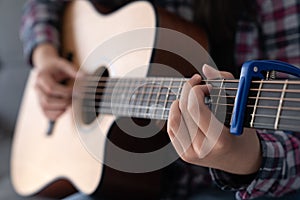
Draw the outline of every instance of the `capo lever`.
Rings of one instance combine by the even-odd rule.
[[[244,118],[247,101],[248,96],[251,82],[253,78],[265,79],[265,78],[262,72],[267,71],[276,71],[281,72],[300,77],[300,69],[295,66],[289,64],[281,61],[271,60],[252,60],[244,63],[242,66],[237,93],[234,104],[231,125],[230,130],[231,134],[237,135],[241,135],[243,130]]]

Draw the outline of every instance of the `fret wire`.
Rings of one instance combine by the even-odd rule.
[[[180,97],[183,85],[183,81],[180,81],[179,85],[180,83],[179,88],[176,95],[176,99],[180,99]]]
[[[256,98],[254,107],[253,112],[251,115],[252,115],[251,118],[250,127],[253,127],[253,123],[255,118],[255,115],[258,103],[258,99],[260,95],[261,90],[260,90],[262,87],[262,81],[260,81],[259,88],[259,90],[258,90]]]
[[[129,87],[124,88],[123,94],[123,98],[124,97],[122,102],[130,103],[129,102],[130,100],[129,91],[132,91],[132,81],[129,80],[123,85],[127,85]],[[122,111],[121,112],[125,114],[126,113],[129,111],[125,108],[120,110]]]
[[[145,90],[146,90],[146,85],[148,84],[144,82],[143,85],[142,90],[141,94],[142,92],[141,96],[142,94],[142,100],[141,101],[142,103],[140,104],[143,104],[143,100],[145,99],[145,95],[147,94]],[[144,110],[146,111],[141,113],[144,114],[145,117],[147,110]]]
[[[159,85],[156,98],[155,105],[155,106],[160,104],[158,104],[160,100],[159,96],[160,98],[160,92],[162,88],[162,84],[163,82],[162,79]],[[156,113],[156,111],[158,110],[154,110],[155,115]]]
[[[216,107],[215,105],[215,110],[214,114],[218,113],[217,112],[217,110],[218,106],[217,106],[219,102],[222,89],[224,83],[223,79],[224,80],[223,78],[220,86],[219,91],[219,92],[216,104],[215,103]]]
[[[134,102],[137,102],[137,98],[136,94],[131,92],[131,93],[128,97],[128,101],[127,101],[130,105],[131,101],[132,100],[133,100],[133,104],[137,104]],[[134,91],[136,87],[135,81],[133,80],[131,80],[130,83],[130,91]],[[129,108],[127,109],[129,113],[133,113],[134,112],[133,110],[134,108],[127,107]]]
[[[286,81],[283,87],[283,91],[282,91],[280,99],[277,113],[275,122],[274,127],[275,131],[277,129],[279,121],[279,119],[282,107],[283,100],[287,86],[287,81]]]
[[[116,95],[118,95],[117,98],[114,99],[118,102],[119,105],[115,107],[117,109],[115,110],[117,113],[121,113],[121,102],[122,104],[121,98],[123,90],[122,91],[123,84],[121,84],[120,83],[119,79],[116,84],[118,85],[118,87],[114,87],[113,90],[115,91],[116,88],[117,90],[116,89],[117,93]],[[123,82],[125,82],[124,80]],[[121,87],[119,86],[121,85]]]
[[[167,104],[169,100],[170,93],[172,84],[173,84],[173,79],[171,78],[170,82],[169,80],[169,85],[167,89],[167,93],[165,99],[164,106],[162,107],[167,108]],[[162,113],[162,116],[164,116],[166,111],[166,109],[164,109]]]
[[[110,100],[110,101],[112,103],[108,104],[110,108],[115,115],[116,112],[119,116],[120,114],[125,112],[125,107],[123,106],[122,105],[125,100],[126,103],[129,99],[126,95],[126,91],[129,90],[130,90],[130,80],[126,79],[121,79],[113,83],[110,82],[109,84],[113,84],[113,88],[118,87],[117,90],[113,89],[114,92],[113,93],[114,95],[117,91],[118,94],[116,94],[115,98]],[[107,90],[106,96],[108,94],[109,94]],[[112,106],[115,104],[117,106]]]
[[[136,108],[137,110],[138,104],[137,106],[138,98],[138,94],[134,92],[132,95],[133,95],[134,99],[132,104],[136,106],[130,107],[129,106],[130,113],[135,113]],[[134,82],[133,80],[132,82],[135,88],[137,87],[136,84],[135,80]]]
[[[151,92],[150,94],[149,92],[148,97],[146,100],[146,105],[150,106],[151,98]],[[153,89],[153,85],[155,84],[151,83],[150,85],[152,86],[149,87],[149,91],[151,91]],[[146,108],[146,112],[144,113],[149,113],[150,115],[150,109],[148,108]],[[147,87],[146,90],[147,92]]]
[[[120,85],[121,85],[119,81],[119,79],[113,86],[112,91],[112,95],[113,99],[111,101],[112,103],[110,104],[115,103],[116,106],[110,106],[112,107],[112,111],[115,113],[120,113],[121,102],[120,100],[121,92],[119,91],[122,91]],[[108,89],[108,87],[105,88]],[[125,81],[124,79],[123,81]]]

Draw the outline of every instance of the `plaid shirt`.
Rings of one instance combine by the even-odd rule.
[[[300,0],[256,0],[258,7],[258,21],[254,22],[243,20],[239,21],[236,35],[235,60],[237,66],[241,66],[243,62],[252,59],[275,59],[285,61],[300,67]],[[300,134],[288,134],[278,131],[271,134],[262,131],[258,131],[262,150],[263,161],[260,169],[256,174],[245,176],[239,176],[214,169],[210,169],[210,174],[215,183],[223,189],[237,191],[235,196],[239,199],[247,199],[265,195],[277,197],[296,190],[300,188]],[[59,36],[59,18],[63,8],[64,1],[34,0],[29,0],[24,6],[20,36],[24,44],[24,55],[30,63],[32,51],[38,44],[48,42],[60,49]],[[181,178],[174,183],[178,189],[175,194],[183,196],[196,190],[200,187],[211,182],[207,179],[208,169],[190,165],[182,162],[178,162],[177,167],[181,169]],[[161,0],[156,2],[171,11],[176,13],[189,20],[193,18],[192,6],[193,0]],[[117,4],[123,3],[119,0],[113,0],[109,1],[102,1]]]

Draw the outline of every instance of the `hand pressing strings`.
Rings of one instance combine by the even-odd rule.
[[[200,85],[202,78],[200,75],[194,75],[191,79],[184,84],[180,100],[173,101],[169,115],[168,126],[168,133],[175,149],[179,155],[184,161],[201,166],[210,167],[238,174],[250,174],[256,172],[259,168],[261,161],[260,145],[258,137],[254,129],[245,128],[242,136],[235,136],[229,133],[229,129],[220,122],[212,113],[206,104],[204,100],[209,94],[211,87],[210,85]],[[228,79],[233,78],[232,74],[226,72],[218,71],[207,65],[203,65],[203,74],[209,79],[224,78]]]

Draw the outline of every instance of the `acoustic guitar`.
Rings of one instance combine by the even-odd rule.
[[[13,184],[18,193],[25,196],[36,194],[59,180],[67,180],[78,190],[87,194],[95,194],[112,199],[128,198],[135,199],[157,199],[163,192],[166,185],[163,178],[169,167],[178,157],[172,147],[166,133],[162,131],[164,124],[160,122],[167,120],[171,103],[180,97],[182,86],[192,74],[201,72],[201,66],[205,63],[213,65],[213,61],[209,57],[205,50],[209,49],[205,32],[196,26],[159,9],[155,9],[150,3],[142,1],[131,3],[109,14],[103,14],[87,1],[73,1],[66,8],[63,25],[63,55],[71,55],[74,64],[90,74],[86,80],[75,82],[73,90],[80,94],[73,98],[72,106],[56,121],[51,134],[47,134],[48,122],[39,107],[33,85],[35,74],[34,69],[29,78],[24,95],[15,133],[12,152],[11,169]],[[300,118],[299,80],[253,80],[249,92],[244,123],[245,127],[298,131]],[[237,92],[239,80],[207,80],[213,87],[207,102],[213,113],[226,125],[230,126],[234,102]]]
[[[88,140],[96,141],[93,151],[104,156],[106,161],[99,160],[99,156],[94,156],[78,133],[79,129],[91,136],[100,132],[108,136],[107,140],[131,152],[151,152],[169,143],[167,134],[159,133],[152,137],[145,136],[141,138],[130,137],[117,124],[127,124],[133,120],[117,116],[102,114],[94,118],[88,117],[80,121],[78,125],[74,116],[83,112],[81,107],[77,112],[78,100],[56,121],[51,134],[49,134],[49,121],[44,115],[39,105],[34,87],[36,76],[35,70],[33,68],[28,79],[19,113],[14,135],[11,158],[11,175],[13,185],[17,193],[23,196],[28,196],[42,193],[51,196],[60,197],[77,190],[86,194],[99,193],[112,198],[144,198],[154,199],[162,193],[162,173],[165,169],[148,169],[144,171],[140,169],[138,173],[126,170],[115,169],[103,164],[110,158],[121,157],[109,151],[109,147],[101,140],[93,138]],[[167,76],[184,74],[188,77],[199,70],[194,68],[187,70],[187,66],[193,66],[184,59],[169,52],[166,45],[174,45],[174,41],[165,31],[159,31],[157,27],[162,27],[177,31],[175,34],[184,33],[198,42],[197,45],[208,48],[205,32],[192,24],[154,6],[147,1],[139,1],[131,3],[111,12],[98,6],[94,6],[90,1],[71,1],[65,9],[62,26],[62,37],[63,55],[71,59],[76,67],[81,67],[90,74],[99,74],[104,65],[110,77],[115,78],[127,77],[144,78],[148,76]],[[147,120],[134,119],[138,126],[148,126],[148,132],[160,132],[156,125],[151,126]],[[193,52],[192,56],[201,61],[198,66],[202,66],[206,58],[200,59],[198,52]],[[116,165],[124,166],[132,161],[125,159]],[[141,129],[128,126],[132,133],[141,131]],[[181,49],[186,50],[189,44],[181,42]],[[150,63],[160,63],[159,66],[150,66]],[[171,74],[168,66],[172,66],[174,70]],[[159,155],[157,159],[162,159],[163,155]],[[162,46],[155,51],[155,46]],[[136,162],[142,163],[146,161],[140,160]],[[125,50],[130,52],[123,55]],[[118,60],[111,56],[118,56]]]

